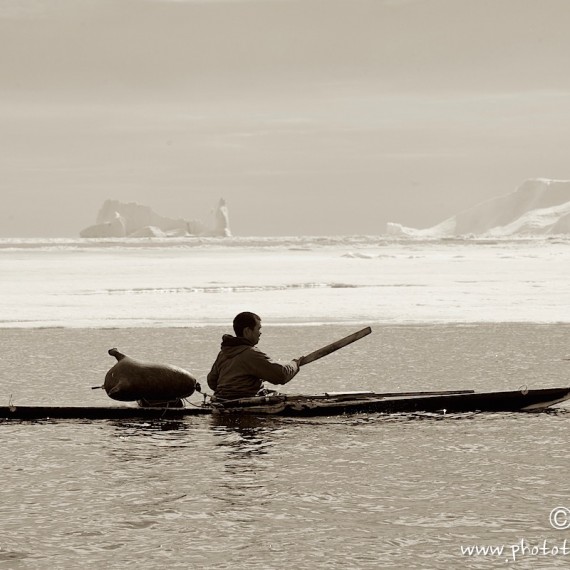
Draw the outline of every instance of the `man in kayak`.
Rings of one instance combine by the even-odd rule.
[[[243,312],[234,317],[233,328],[236,336],[225,334],[222,338],[221,349],[207,377],[207,383],[213,391],[216,398],[226,400],[253,397],[262,389],[264,380],[273,384],[287,384],[298,372],[301,358],[295,359],[286,364],[280,364],[256,347],[260,339],[261,333],[261,320],[259,316],[250,312]]]

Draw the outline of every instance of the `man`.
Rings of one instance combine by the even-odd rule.
[[[226,400],[252,397],[256,395],[263,386],[264,380],[274,384],[284,384],[288,382],[298,373],[300,358],[285,364],[281,364],[275,361],[256,347],[260,339],[261,333],[261,320],[259,316],[250,312],[243,312],[234,317],[233,328],[236,336],[228,335],[223,335],[220,351],[207,378],[208,385],[213,390],[216,398]]]

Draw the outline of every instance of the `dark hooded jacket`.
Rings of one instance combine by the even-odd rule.
[[[299,372],[299,365],[295,361],[285,364],[280,364],[254,346],[246,338],[229,335],[222,336],[221,350],[207,377],[207,383],[214,392],[215,396],[222,399],[234,399],[252,397],[262,388],[262,382],[266,381],[275,384],[284,384],[288,382]]]

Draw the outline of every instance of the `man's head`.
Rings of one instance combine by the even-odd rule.
[[[245,338],[251,342],[255,346],[259,341],[261,334],[261,320],[259,316],[250,312],[242,312],[235,317],[233,321],[233,328],[236,336]]]

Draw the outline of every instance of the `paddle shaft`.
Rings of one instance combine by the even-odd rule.
[[[372,332],[370,326],[363,329],[323,347],[301,358],[299,365],[302,366],[312,362],[330,354],[368,335]]]

